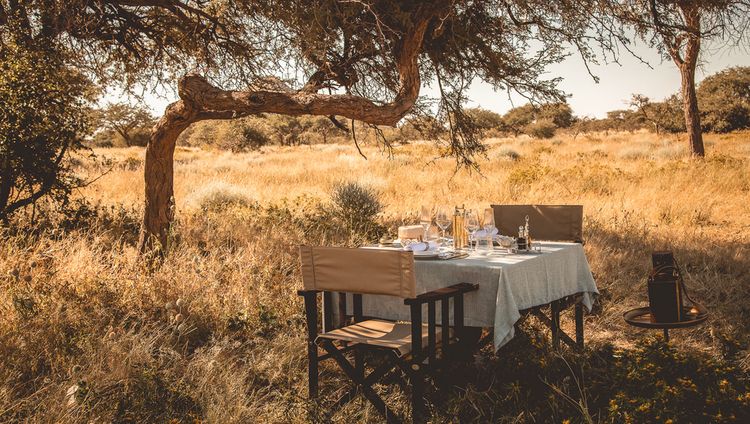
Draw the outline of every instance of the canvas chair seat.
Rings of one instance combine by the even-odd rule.
[[[412,338],[411,331],[411,325],[408,323],[398,323],[390,321],[375,319],[371,319],[330,331],[326,333],[319,334],[319,338],[366,344],[381,347],[398,350],[400,355],[408,354],[412,348],[411,342]],[[422,324],[422,344],[424,348],[428,343],[428,328],[427,324]],[[437,340],[441,339],[442,331],[440,327],[436,327],[436,336]]]

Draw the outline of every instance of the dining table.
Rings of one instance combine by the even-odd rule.
[[[509,253],[506,249],[497,248],[489,250],[468,251],[466,255],[451,259],[428,258],[422,259],[415,254],[414,270],[417,294],[449,286],[458,283],[479,284],[479,289],[464,296],[464,326],[493,328],[493,341],[496,351],[514,337],[514,324],[522,317],[522,311],[547,304],[574,295],[580,296],[582,303],[590,312],[598,291],[582,244],[569,242],[536,242],[534,251]],[[410,309],[404,306],[403,299],[381,295],[362,296],[363,315],[386,319],[409,321]],[[384,247],[370,246],[366,248],[394,249],[396,247]],[[438,323],[442,319],[438,308]]]

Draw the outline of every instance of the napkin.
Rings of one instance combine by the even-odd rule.
[[[439,247],[438,243],[434,241],[428,242],[420,242],[411,244],[405,247],[405,250],[409,251],[418,252],[431,250],[435,250]]]
[[[493,228],[492,230],[488,232],[487,230],[482,229],[475,232],[474,235],[475,238],[481,238],[491,236],[493,237],[498,234],[498,230],[497,228]]]

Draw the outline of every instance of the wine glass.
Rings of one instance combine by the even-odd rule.
[[[430,226],[432,225],[432,214],[430,208],[425,206],[421,206],[420,215],[420,223],[424,230],[423,241],[427,241]]]
[[[495,229],[494,209],[490,208],[485,208],[483,216],[483,227],[486,231],[490,232]]]
[[[452,222],[452,218],[448,207],[439,207],[436,214],[435,221],[437,225],[442,231],[442,239],[444,243],[446,240],[445,232]]]
[[[495,230],[494,210],[491,208],[485,208],[483,212],[482,223],[482,227],[485,233],[487,246],[486,246],[489,251],[493,251],[493,233]]]
[[[479,220],[476,212],[472,210],[467,210],[465,217],[465,229],[469,234],[469,238],[470,244],[476,232],[480,227]],[[476,243],[473,250],[476,251]]]

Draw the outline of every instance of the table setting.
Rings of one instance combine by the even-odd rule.
[[[525,310],[547,304],[572,295],[579,295],[584,306],[590,311],[598,291],[581,243],[539,240],[532,238],[534,223],[527,214],[520,222],[506,223],[505,228],[518,228],[518,234],[501,234],[496,225],[492,207],[479,211],[457,207],[420,208],[419,223],[398,228],[398,238],[383,237],[377,245],[362,247],[380,249],[399,249],[413,252],[415,277],[418,292],[425,292],[461,282],[479,284],[479,290],[466,296],[465,326],[494,328],[494,345],[498,349],[514,337],[514,324]],[[387,296],[365,296],[363,307],[365,314],[396,320],[409,320],[408,311],[404,309],[402,300]]]
[[[394,239],[384,235],[379,241],[377,247],[399,249],[413,252],[415,259],[433,259],[448,260],[471,256],[505,254],[528,254],[541,253],[541,244],[530,242],[529,216],[519,228],[518,236],[500,234],[494,220],[493,208],[485,208],[481,214],[474,210],[456,206],[451,213],[450,208],[446,207],[428,208],[423,206],[420,211],[420,224],[400,226],[398,230],[398,237]],[[454,231],[450,238],[446,234],[449,227]],[[440,232],[434,231],[436,226]]]

